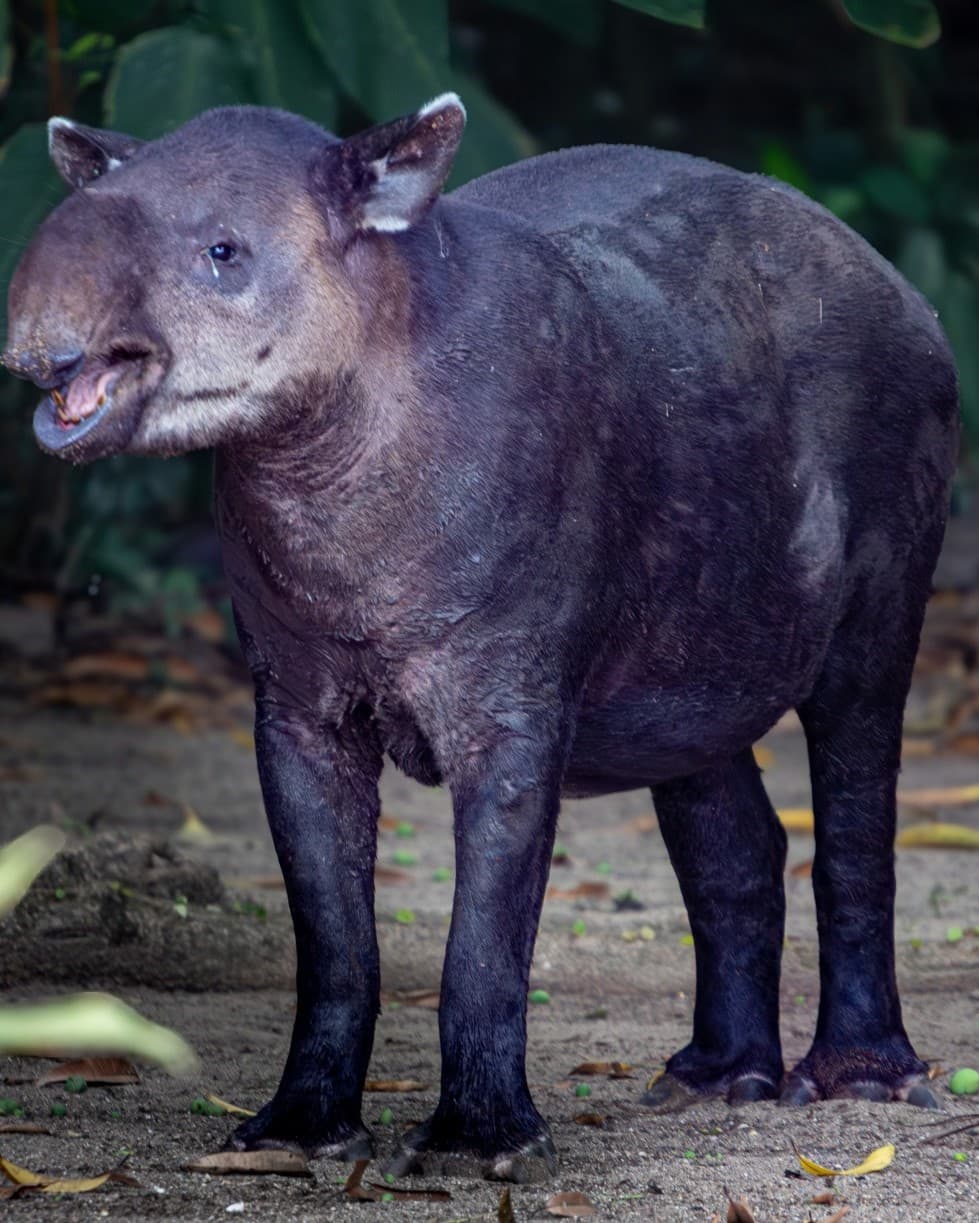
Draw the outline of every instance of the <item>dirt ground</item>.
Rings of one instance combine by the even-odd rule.
[[[178,729],[85,710],[44,708],[17,698],[7,685],[0,699],[0,843],[44,820],[74,829],[71,848],[0,930],[0,979],[5,1003],[105,985],[148,1016],[184,1033],[200,1054],[200,1073],[186,1081],[146,1068],[139,1084],[71,1094],[22,1081],[45,1063],[0,1057],[0,1096],[15,1099],[50,1135],[0,1134],[0,1155],[36,1171],[90,1176],[126,1160],[141,1189],[110,1185],[90,1194],[52,1200],[33,1195],[4,1204],[11,1217],[212,1219],[240,1213],[249,1218],[318,1220],[383,1210],[385,1219],[496,1219],[501,1188],[469,1175],[434,1174],[423,1185],[450,1190],[451,1201],[357,1204],[340,1196],[346,1167],[317,1160],[313,1179],[203,1176],[181,1170],[186,1161],[221,1146],[234,1121],[191,1114],[190,1103],[205,1091],[254,1109],[274,1091],[291,1027],[291,935],[247,737],[240,727]],[[551,1192],[585,1192],[601,1219],[683,1221],[726,1217],[725,1189],[747,1200],[758,1222],[825,1220],[846,1204],[848,1223],[950,1223],[979,1213],[979,1144],[976,1130],[940,1136],[979,1114],[979,1097],[954,1097],[946,1087],[949,1070],[979,1064],[979,874],[975,852],[908,848],[898,851],[897,961],[908,1030],[919,1053],[935,1067],[941,1115],[898,1104],[836,1101],[788,1111],[767,1103],[734,1109],[713,1101],[667,1117],[651,1115],[636,1104],[645,1081],[689,1035],[693,1003],[693,953],[680,897],[645,792],[565,805],[551,885],[566,894],[546,901],[531,983],[551,999],[530,1007],[528,1072],[536,1102],[552,1128],[561,1163],[553,1182],[511,1188],[515,1219],[545,1218]],[[445,793],[419,788],[389,769],[384,778],[377,900],[385,997],[370,1073],[373,1079],[418,1079],[423,1091],[368,1094],[364,1111],[384,1159],[405,1127],[435,1107],[439,1075],[434,1000],[451,903],[451,882],[432,879],[451,864],[450,810]],[[781,1031],[788,1063],[804,1054],[812,1034],[817,997],[814,910],[805,870],[814,848],[808,832],[790,835]],[[768,790],[779,809],[809,804],[803,737],[790,719],[762,744]],[[979,758],[968,750],[947,750],[933,739],[906,758],[902,790],[979,783]],[[828,1186],[801,1173],[792,1145],[823,1164],[850,1168],[883,1143],[896,1145],[895,1161],[881,1174],[834,1180],[835,1205],[811,1203]],[[0,649],[44,655],[46,626],[40,612],[0,608]],[[925,673],[915,692],[911,720],[927,725],[945,682]],[[938,815],[977,827],[979,803],[947,810],[902,806],[901,826]],[[573,1077],[570,1070],[584,1061],[628,1062],[633,1078]],[[211,836],[178,840],[187,812],[192,807]],[[601,1127],[574,1123],[582,1112],[600,1116]],[[67,1117],[49,1116],[55,1100],[67,1103]],[[643,908],[617,908],[626,892]]]

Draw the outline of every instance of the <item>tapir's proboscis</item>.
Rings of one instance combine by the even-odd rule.
[[[155,142],[52,119],[50,153],[73,191],[38,229],[11,282],[6,366],[45,390],[33,427],[43,449],[78,464],[116,453],[168,455],[215,447],[216,514],[242,647],[255,681],[258,772],[296,930],[298,1002],[289,1056],[275,1097],[232,1135],[233,1147],[284,1146],[347,1160],[372,1152],[360,1105],[380,995],[372,884],[382,760],[452,793],[457,877],[440,996],[441,1090],[435,1114],[406,1134],[389,1167],[397,1175],[418,1169],[428,1153],[475,1152],[489,1175],[519,1179],[555,1165],[553,1145],[525,1073],[527,982],[561,798],[649,787],[687,908],[697,954],[693,1035],[642,1100],[660,1111],[712,1096],[792,1105],[845,1096],[935,1105],[901,1019],[893,949],[895,790],[905,701],[956,462],[958,421],[955,369],[933,309],[842,222],[788,186],[687,156],[637,147],[589,146],[535,157],[441,194],[466,122],[459,98],[445,93],[414,113],[342,140],[287,112],[248,107],[211,110]],[[795,1067],[783,1067],[778,1012],[785,844],[751,746],[792,708],[806,731],[813,791],[820,995],[812,1047]]]

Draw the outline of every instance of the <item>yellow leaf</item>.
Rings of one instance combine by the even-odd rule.
[[[758,767],[764,769],[771,768],[774,764],[774,754],[771,749],[765,746],[756,745],[753,750],[755,761]]]
[[[784,808],[777,811],[778,817],[784,828],[790,831],[811,832],[814,828],[814,818],[813,811],[809,808]]]
[[[898,790],[897,799],[900,804],[913,806],[936,807],[979,803],[979,783],[965,786],[923,788],[910,790]]]
[[[232,1104],[212,1094],[207,1094],[206,1099],[213,1104],[223,1108],[227,1113],[237,1115],[252,1117],[256,1115],[255,1110],[251,1110],[243,1107]]]
[[[874,1150],[857,1166],[847,1169],[831,1169],[814,1162],[801,1154],[792,1143],[801,1167],[810,1175],[824,1177],[847,1176],[856,1176],[881,1171],[893,1161],[896,1147],[889,1143]]]
[[[12,909],[27,891],[36,876],[56,855],[64,845],[66,837],[62,831],[50,825],[41,825],[28,831],[0,849],[0,915]]]
[[[931,847],[940,848],[979,849],[979,830],[964,825],[952,823],[930,822],[910,826],[899,832],[896,838],[896,845],[900,847]]]
[[[183,822],[176,834],[176,840],[186,843],[197,844],[205,844],[214,840],[214,834],[192,807],[184,804],[181,809],[183,817]]]
[[[106,1173],[96,1177],[79,1179],[61,1179],[48,1181],[43,1184],[42,1192],[47,1194],[76,1193],[88,1192],[98,1188],[109,1180],[111,1173]]]
[[[0,1156],[0,1170],[8,1180],[18,1185],[41,1186],[47,1183],[44,1178],[5,1159]]]

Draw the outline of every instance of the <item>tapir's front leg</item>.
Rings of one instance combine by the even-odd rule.
[[[372,1044],[379,999],[379,968],[373,909],[373,881],[379,801],[377,787],[381,758],[368,725],[349,719],[338,728],[312,724],[312,720],[259,697],[256,721],[256,746],[259,770],[270,827],[285,881],[295,932],[297,955],[297,1008],[288,1060],[276,1095],[257,1115],[236,1129],[229,1144],[236,1149],[275,1146],[301,1149],[309,1154],[345,1159],[369,1158],[373,1151],[370,1137],[361,1120],[361,1096]]]
[[[555,1171],[554,1149],[547,1126],[531,1100],[525,1074],[526,1016],[529,973],[540,910],[548,872],[558,809],[563,751],[545,736],[508,740],[478,754],[452,782],[455,818],[457,883],[441,989],[440,1028],[442,1059],[441,1096],[435,1115],[409,1133],[388,1169],[398,1175],[422,1169],[422,1152],[471,1152],[479,1157],[488,1176],[499,1179],[528,1180],[542,1160],[548,1171]]]

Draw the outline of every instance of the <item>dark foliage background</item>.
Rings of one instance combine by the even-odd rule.
[[[460,91],[471,119],[453,183],[539,150],[592,141],[627,141],[680,149],[782,177],[816,197],[868,237],[922,289],[939,311],[959,358],[965,420],[973,448],[979,440],[979,15],[969,0],[477,0],[0,0],[0,290],[2,294],[24,241],[62,193],[45,153],[44,120],[54,112],[153,138],[211,105],[251,101],[300,111],[341,134],[406,111],[447,88]],[[198,605],[216,560],[208,543],[210,459],[206,454],[168,461],[117,458],[77,472],[37,452],[28,425],[35,392],[0,373],[0,592],[51,588],[62,596],[88,591],[152,614],[171,630]]]

